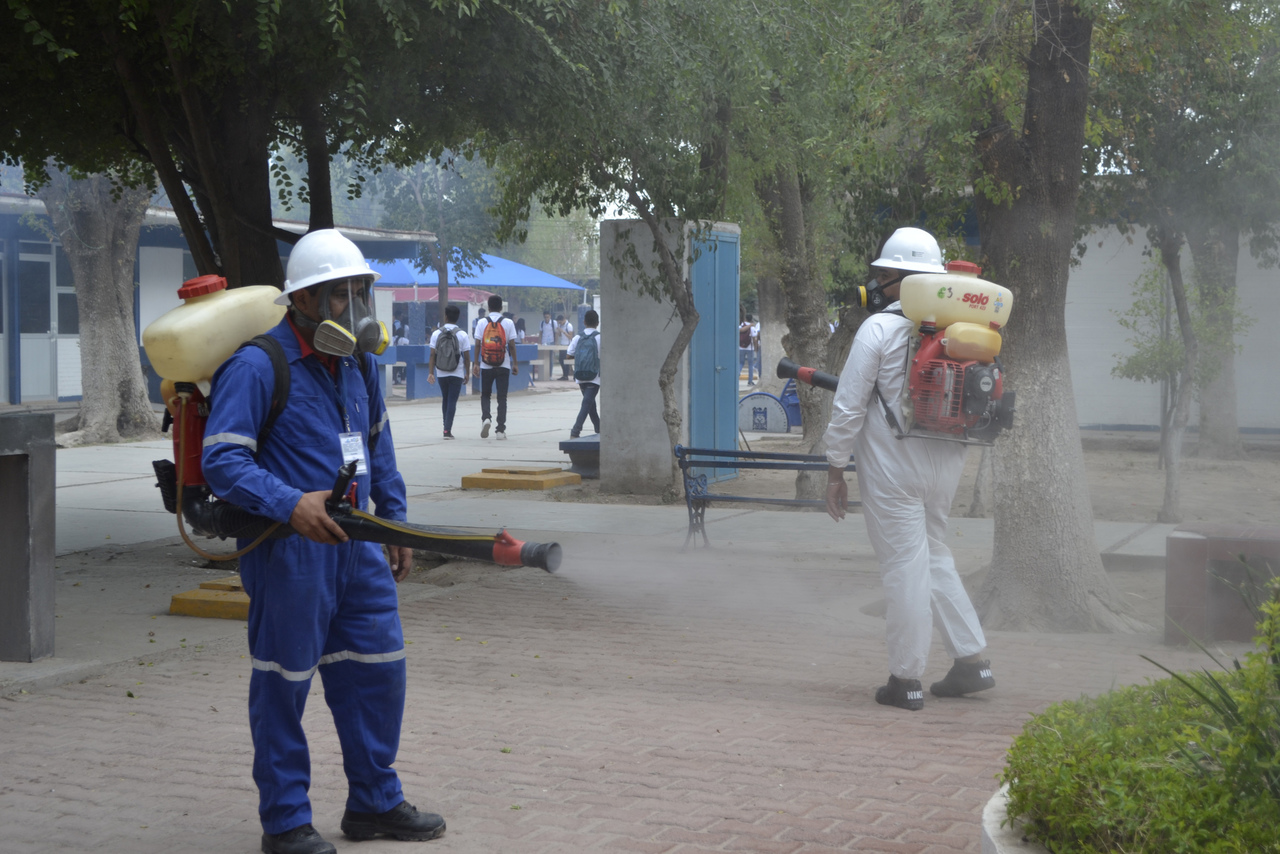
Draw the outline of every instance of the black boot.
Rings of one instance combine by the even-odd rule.
[[[971,663],[964,663],[957,660],[943,680],[933,683],[929,689],[932,694],[939,697],[956,697],[989,689],[996,685],[991,672],[989,659]]]
[[[893,706],[913,711],[921,710],[924,704],[923,691],[919,680],[911,679],[899,679],[891,674],[887,684],[878,688],[875,695],[876,703]]]
[[[435,839],[445,833],[445,820],[438,814],[421,812],[406,802],[402,802],[392,809],[380,814],[364,813],[347,810],[341,822],[341,829],[344,835],[354,840],[369,840],[380,834],[388,835],[400,840],[419,841]]]
[[[261,850],[265,854],[336,854],[336,848],[328,842],[308,823],[279,834],[262,834]]]

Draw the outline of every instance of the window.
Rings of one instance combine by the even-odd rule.
[[[74,292],[69,292],[59,289],[57,296],[58,324],[58,333],[66,335],[79,335],[78,303],[77,296]]]
[[[58,245],[55,249],[56,297],[56,324],[58,335],[79,335],[78,301],[68,254]]]
[[[49,333],[51,329],[51,266],[48,261],[19,259],[18,271],[19,333]]]

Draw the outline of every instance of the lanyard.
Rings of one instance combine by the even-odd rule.
[[[333,378],[338,407],[344,426],[344,432],[351,433],[351,427],[350,419],[346,406],[346,358],[341,358],[338,362],[337,374]]]

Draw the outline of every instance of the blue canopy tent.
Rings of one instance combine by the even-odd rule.
[[[488,289],[499,287],[511,287],[564,289],[584,291],[584,287],[532,267],[485,253],[482,257],[486,265],[484,270],[472,270],[469,274],[460,276],[452,264],[448,265],[447,274],[451,285]],[[420,273],[409,259],[396,259],[389,262],[370,261],[370,266],[382,275],[379,285],[410,286],[414,285],[436,287],[439,278],[434,268]]]

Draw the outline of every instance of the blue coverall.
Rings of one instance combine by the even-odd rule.
[[[405,700],[405,648],[397,607],[396,584],[380,545],[355,541],[329,546],[297,536],[268,540],[241,558],[241,579],[250,600],[248,639],[252,668],[249,692],[249,715],[254,751],[253,777],[260,791],[260,817],[265,833],[278,834],[311,821],[309,752],[301,721],[313,674],[318,670],[339,737],[349,786],[347,809],[382,814],[403,801],[399,779],[392,767],[397,753]],[[285,347],[292,383],[286,405],[260,449],[257,440],[270,406],[275,377],[268,355],[258,347],[244,347],[226,361],[213,377],[212,408],[205,434],[203,460],[205,477],[215,495],[255,513],[286,523],[303,492],[331,489],[343,459],[339,435],[357,431],[362,434],[368,472],[355,477],[359,506],[365,510],[371,497],[381,518],[405,520],[406,490],[398,469],[377,373],[370,369],[368,385],[356,360],[368,355],[342,358],[335,377],[314,354],[306,357],[287,318],[269,332]]]

